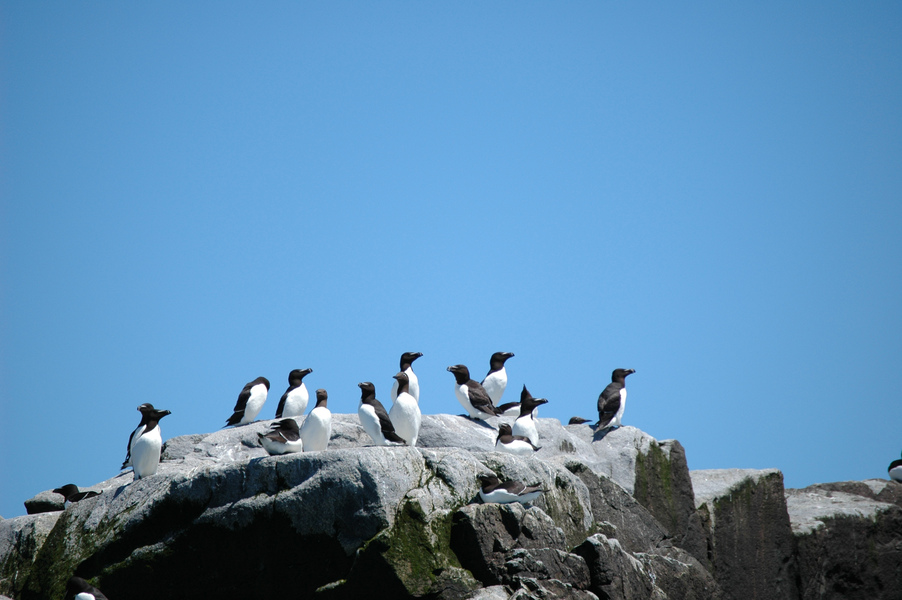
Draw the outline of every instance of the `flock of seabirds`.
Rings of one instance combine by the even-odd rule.
[[[455,379],[455,395],[472,420],[484,420],[498,416],[515,417],[514,424],[500,423],[494,450],[529,456],[539,449],[539,437],[535,423],[536,409],[549,400],[533,397],[524,385],[518,402],[499,403],[507,386],[506,361],[515,355],[509,352],[496,352],[491,356],[489,372],[481,382],[472,379],[466,365],[458,364],[447,367]],[[289,386],[280,399],[275,414],[276,421],[269,432],[257,434],[262,447],[271,455],[325,450],[331,436],[331,413],[327,406],[328,396],[325,389],[315,390],[316,404],[299,427],[297,419],[303,417],[309,403],[309,393],[303,381],[313,369],[293,369],[288,376]],[[411,366],[423,353],[406,351],[400,358],[400,370],[395,376],[390,396],[392,405],[389,411],[376,397],[375,386],[370,382],[360,382],[361,396],[358,412],[361,425],[376,445],[416,445],[421,423],[418,379]],[[137,408],[143,418],[129,437],[127,453],[121,468],[131,467],[136,480],[156,473],[160,460],[162,445],[159,421],[172,412],[158,409],[145,402]],[[618,368],[613,371],[611,381],[599,395],[597,430],[620,427],[627,395],[624,379],[636,370]],[[496,475],[479,476],[481,485],[479,496],[484,503],[530,503],[545,491],[541,487],[511,480],[502,482]],[[259,377],[244,386],[225,427],[254,423],[267,398],[271,383],[264,377]],[[66,600],[106,600],[106,596],[83,579],[73,576],[68,582]],[[81,491],[72,483],[53,491],[64,496],[67,502],[75,502],[98,495],[97,491]],[[891,462],[888,471],[890,478],[902,482],[902,459]],[[572,417],[568,424],[588,423],[587,419]]]

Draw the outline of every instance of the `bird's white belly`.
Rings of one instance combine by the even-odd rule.
[[[326,450],[331,434],[331,413],[327,408],[319,407],[312,410],[305,420],[300,430],[300,436],[303,446],[305,452]]]
[[[290,417],[294,417],[303,415],[307,407],[309,399],[309,394],[306,387],[303,383],[298,387],[291,391],[288,395],[282,413],[282,418]]]
[[[131,462],[136,479],[155,474],[159,465],[162,443],[160,431],[160,427],[158,426],[148,432],[144,433],[133,442],[131,452]]]
[[[397,434],[406,441],[411,446],[415,446],[421,424],[421,412],[417,402],[411,394],[401,394],[392,406],[389,415],[391,421]]]
[[[487,376],[482,385],[490,397],[493,403],[497,406],[503,394],[507,384],[506,370],[502,369]]]
[[[358,410],[358,414],[360,422],[366,432],[373,440],[376,445],[387,445],[387,442],[382,432],[380,423],[374,407],[361,402]]]
[[[608,426],[611,427],[620,427],[625,408],[626,402],[627,393],[625,387],[620,392],[621,399],[619,408],[615,415],[611,421]]]
[[[534,448],[527,442],[519,440],[515,440],[508,444],[504,444],[498,441],[495,446],[495,450],[522,456],[529,456],[535,453]]]
[[[240,423],[250,423],[256,418],[267,398],[267,388],[262,384],[257,384],[251,388],[250,396],[245,407],[244,413]]]
[[[515,436],[523,436],[528,438],[532,444],[538,446],[539,441],[539,437],[535,423],[535,420],[530,416],[524,416],[517,419],[512,426],[512,434]]]
[[[902,482],[902,466],[898,466],[888,471],[889,475],[893,480]]]

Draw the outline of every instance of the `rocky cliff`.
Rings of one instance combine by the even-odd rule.
[[[527,458],[493,452],[495,428],[452,415],[424,416],[418,448],[371,446],[355,415],[334,415],[331,445],[327,451],[269,457],[256,441],[271,421],[168,440],[158,474],[136,481],[128,472],[90,487],[103,493],[56,511],[60,497],[42,493],[32,505],[35,510],[54,510],[0,521],[0,593],[17,600],[62,598],[66,580],[74,573],[89,580],[113,600],[172,597],[258,598],[263,597],[335,599],[348,598],[623,598],[901,598],[897,583],[902,565],[902,485],[889,481],[839,484],[784,493],[779,471],[688,471],[684,448],[676,441],[658,441],[630,426],[601,435],[586,425],[561,426],[555,419],[538,419],[542,450]],[[541,486],[547,491],[530,506],[479,503],[477,476],[491,473]]]

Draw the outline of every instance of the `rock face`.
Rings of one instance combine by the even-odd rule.
[[[862,482],[845,482],[817,485],[798,490],[788,490],[786,496],[794,537],[803,600],[828,599],[902,599],[902,486],[899,482],[881,480],[869,480]]]
[[[563,427],[555,419],[538,419],[541,450],[525,458],[493,451],[498,418],[487,424],[451,415],[424,415],[418,446],[372,447],[356,416],[335,414],[329,450],[269,457],[257,443],[257,433],[268,430],[271,421],[168,440],[157,474],[135,481],[128,471],[91,487],[104,493],[55,511],[0,521],[0,592],[17,600],[62,597],[66,580],[74,574],[89,580],[111,598],[207,597],[372,598],[430,598],[434,600],[564,598],[798,598],[791,572],[792,531],[787,517],[779,530],[778,503],[786,516],[781,477],[777,471],[739,477],[711,472],[702,480],[689,474],[683,449],[676,441],[660,442],[629,426],[601,436],[585,425]],[[478,475],[492,474],[542,486],[545,491],[531,506],[478,503]],[[881,528],[895,526],[898,496],[868,483],[871,496],[860,500],[892,508],[867,513],[876,525],[866,535],[886,542],[884,566],[890,564],[890,541]],[[754,583],[736,560],[745,542],[757,545],[751,573],[764,579]],[[875,574],[864,585],[890,585]],[[817,551],[812,540],[800,557]],[[820,536],[816,544],[833,544],[832,538]],[[804,574],[824,567],[806,563]],[[819,490],[836,495],[854,492]],[[771,559],[788,557],[781,566]]]

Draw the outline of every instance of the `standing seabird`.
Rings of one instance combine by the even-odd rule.
[[[158,425],[159,420],[172,413],[167,410],[156,410],[151,403],[145,403],[136,408],[142,415],[141,421],[129,438],[128,449],[126,458],[121,467],[121,470],[131,465],[136,480],[155,473],[159,464],[162,445],[161,431]]]
[[[260,442],[263,447],[270,455],[285,454],[303,451],[303,442],[300,438],[297,422],[292,418],[286,418],[272,425],[270,430],[267,434],[257,433]]]
[[[534,500],[545,491],[539,486],[527,486],[521,482],[512,480],[501,483],[497,476],[492,475],[490,476],[478,476],[482,485],[479,491],[479,495],[484,503],[509,503],[518,502],[525,504]]]
[[[106,596],[97,588],[89,584],[84,579],[74,576],[68,580],[64,600],[108,600]]]
[[[888,469],[888,473],[891,479],[897,481],[902,482],[902,459],[897,459],[890,463]]]
[[[531,455],[536,451],[541,449],[535,445],[526,436],[516,436],[512,434],[512,429],[510,425],[502,422],[499,426],[499,433],[494,450],[525,456]]]
[[[246,384],[239,395],[235,406],[233,415],[227,420],[226,426],[242,424],[253,422],[260,411],[267,398],[268,392],[270,387],[270,383],[266,378],[261,376]]]
[[[403,444],[407,442],[396,433],[388,414],[380,401],[376,399],[374,383],[368,382],[363,382],[358,384],[361,389],[361,400],[358,410],[359,420],[364,429],[376,445],[385,446],[389,441]]]
[[[519,415],[513,425],[512,430],[513,435],[526,437],[534,445],[538,445],[539,441],[539,437],[536,426],[534,414],[534,409],[540,405],[548,402],[548,400],[543,398],[534,398],[524,384],[519,404],[520,410]]]
[[[415,446],[421,424],[421,412],[417,401],[409,391],[409,384],[408,375],[403,371],[394,376],[398,389],[398,393],[389,412],[389,417],[396,433],[407,442],[408,446]]]
[[[75,484],[68,484],[54,490],[52,492],[60,494],[64,497],[66,502],[74,503],[86,498],[96,497],[102,493],[91,490],[81,492]]]
[[[490,359],[490,369],[481,384],[488,394],[495,406],[499,406],[500,400],[506,388],[508,380],[505,365],[506,361],[515,355],[509,352],[495,352]]]
[[[325,389],[316,389],[316,395],[317,403],[306,418],[300,429],[299,435],[303,445],[303,452],[320,451],[325,450],[331,437],[331,425],[332,415],[327,406],[328,395]]]
[[[625,405],[627,394],[625,386],[625,378],[630,374],[635,373],[635,369],[624,369],[618,368],[612,372],[612,381],[600,394],[597,405],[599,417],[597,429],[603,429],[609,427],[620,427]]]
[[[418,403],[419,399],[419,388],[418,379],[412,369],[412,363],[424,354],[418,352],[405,352],[400,359],[400,371],[404,372],[407,376],[409,381],[409,393]],[[396,380],[392,386],[390,396],[393,403],[396,399],[398,394],[398,381]]]
[[[309,374],[314,370],[309,369],[295,369],[290,372],[288,377],[289,385],[286,391],[282,396],[277,407],[275,417],[276,419],[301,416],[305,413],[308,403],[309,393],[302,379]]]
[[[471,379],[468,368],[461,364],[449,366],[447,370],[455,375],[455,395],[468,414],[471,419],[479,419],[484,420],[500,414],[499,410],[494,405],[490,397],[481,384]]]

